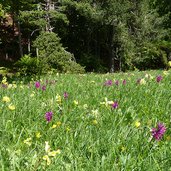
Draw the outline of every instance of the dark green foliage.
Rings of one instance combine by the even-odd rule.
[[[70,53],[65,50],[60,42],[60,38],[55,33],[51,32],[42,32],[40,36],[34,41],[34,47],[37,48],[38,52],[38,59],[43,63],[49,66],[49,68],[53,68],[60,72],[75,72],[79,71],[83,72],[84,70],[80,65],[73,61],[74,60],[74,56]],[[72,65],[73,67],[73,68],[71,67]]]
[[[20,60],[15,63],[16,66],[21,75],[36,75],[40,74],[39,75],[43,73],[44,71],[45,73],[45,65],[42,64],[39,60],[39,59],[34,57],[34,58],[29,55],[24,55]]]

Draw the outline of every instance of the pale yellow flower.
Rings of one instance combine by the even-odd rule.
[[[54,123],[52,126],[53,129],[57,127],[56,123],[55,125]]]
[[[136,128],[137,128],[142,124],[138,121],[134,121],[136,122],[134,124]]]
[[[126,147],[122,146],[121,149],[121,150],[123,153],[126,149]]]
[[[2,98],[3,103],[4,102],[10,102],[11,101],[9,97],[5,96]]]
[[[31,146],[32,142],[31,143],[32,138],[27,138],[27,139],[23,141],[23,142],[29,146]]]
[[[87,103],[86,105],[85,103],[83,106],[84,109],[87,109],[88,107]]]
[[[45,151],[48,153],[50,151],[50,147],[47,141],[45,141]]]
[[[51,163],[51,161],[48,155],[44,155],[43,157],[43,161],[44,159],[47,163],[47,165],[50,165]]]
[[[169,67],[171,67],[171,61],[169,61],[168,64]]]
[[[74,105],[78,105],[78,101],[75,100],[73,101]]]
[[[96,118],[98,115],[99,114],[98,109],[90,111],[92,112],[92,116],[93,114]]]
[[[93,120],[92,122],[95,126],[96,125],[98,124],[97,120]]]
[[[10,104],[9,107],[8,105],[9,110],[15,110],[15,105]]]
[[[55,151],[50,151],[48,152],[48,156],[55,157],[56,155],[61,153],[60,149],[59,149]]]
[[[145,79],[141,79],[140,81],[140,85],[145,85],[146,83]]]
[[[3,84],[8,84],[7,79],[8,78],[4,76],[1,82]]]
[[[59,121],[56,123],[57,127],[60,127],[62,123]]]
[[[40,138],[41,136],[40,132],[36,132],[36,138]]]
[[[104,102],[100,102],[100,104],[103,104],[107,107],[115,102],[111,101],[108,101],[107,97],[105,97],[105,101]]]
[[[13,85],[11,84],[9,84],[8,87],[8,89],[11,89]]]
[[[61,96],[57,94],[56,99],[57,103],[59,104],[63,103],[62,102]]]
[[[66,131],[69,132],[71,130],[69,126],[67,128],[66,126]]]

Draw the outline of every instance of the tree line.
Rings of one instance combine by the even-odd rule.
[[[8,59],[17,62],[17,66],[19,66],[26,71],[30,66],[29,70],[36,72],[44,68],[44,70],[51,68],[56,69],[62,72],[74,71],[76,69],[79,73],[85,70],[89,72],[110,72],[123,71],[137,69],[143,70],[148,69],[167,68],[168,62],[171,58],[171,4],[170,0],[26,0],[3,0],[0,4],[0,51],[1,59]]]

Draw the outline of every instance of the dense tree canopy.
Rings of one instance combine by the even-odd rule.
[[[24,55],[30,54],[31,57],[39,56],[38,51],[39,47],[33,46],[36,40],[40,39],[43,32],[54,33],[56,34],[57,43],[60,47],[45,53],[43,60],[47,59],[54,54],[58,54],[57,49],[63,48],[62,53],[64,53],[63,61],[66,61],[65,52],[71,55],[71,60],[80,64],[88,71],[105,72],[109,71],[114,72],[119,70],[124,71],[130,69],[149,69],[164,68],[166,67],[171,55],[171,12],[171,3],[166,0],[113,0],[56,0],[20,0],[16,1],[10,0],[3,0],[0,5],[0,52],[1,60],[5,58],[14,61],[18,60]],[[53,68],[58,68],[58,64],[54,67],[53,63]],[[49,52],[53,54],[49,55],[48,56]]]

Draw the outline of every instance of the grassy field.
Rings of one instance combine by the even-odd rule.
[[[0,127],[0,171],[35,171],[37,170],[56,171],[130,171],[134,170],[138,171],[167,171],[171,170],[171,83],[171,70],[169,71],[154,71],[108,74],[101,75],[95,74],[76,75],[64,74],[49,75],[45,76],[40,79],[32,79],[28,83],[24,78],[19,81],[16,78],[12,83],[4,77],[0,86],[0,118],[1,122]]]

